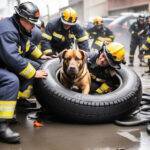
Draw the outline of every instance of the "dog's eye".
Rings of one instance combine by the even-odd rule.
[[[81,60],[79,57],[75,57],[75,59],[76,61]]]
[[[67,61],[70,61],[71,59],[72,58],[68,57],[64,59]]]

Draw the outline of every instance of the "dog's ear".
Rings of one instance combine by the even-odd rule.
[[[65,53],[69,50],[66,49],[64,50],[58,54],[58,56],[60,60],[61,63],[62,59],[64,59]]]
[[[85,51],[83,50],[79,50],[82,56],[82,59],[84,63],[87,61],[87,56]]]

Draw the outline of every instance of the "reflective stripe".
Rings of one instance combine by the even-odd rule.
[[[15,107],[16,105],[16,101],[0,101],[0,119],[4,118],[5,119],[9,119],[13,118]]]
[[[113,40],[114,40],[115,36],[111,35],[112,36],[108,36]]]
[[[96,91],[96,92],[101,94],[102,93],[108,93],[110,91],[110,87],[105,83],[103,83]]]
[[[96,40],[95,43],[96,45],[100,46],[104,45],[102,44],[104,43],[98,40]]]
[[[89,39],[87,33],[86,35],[77,39],[78,42],[82,42],[88,40]]]
[[[75,38],[75,35],[74,34],[70,34],[69,32],[69,38],[72,39],[70,38]]]
[[[133,58],[135,56],[133,55],[129,55],[130,58]]]
[[[97,93],[102,94],[103,92],[100,87],[96,90]]]
[[[150,59],[150,55],[144,55],[144,59]]]
[[[41,43],[37,45],[38,49],[40,49],[41,51],[42,45],[41,47]]]
[[[24,92],[19,91],[18,95],[18,99],[21,98],[22,98],[26,99],[31,97],[31,95],[33,87],[34,86],[30,85],[27,87],[28,88],[23,91]]]
[[[146,42],[150,44],[150,37],[148,37],[146,41],[148,41]]]
[[[23,54],[23,52],[21,48],[21,46],[19,46],[18,50],[19,54]]]
[[[52,49],[46,49],[48,50],[44,50],[43,52],[45,55],[48,54],[52,53]]]
[[[35,75],[36,71],[34,67],[29,63],[28,64],[19,74],[24,77],[28,79],[30,79]]]
[[[53,36],[58,38],[62,40],[63,41],[65,41],[65,37],[62,35],[55,32],[53,32]]]
[[[93,35],[97,35],[97,32],[92,32]]]
[[[51,41],[52,38],[53,37],[45,33],[42,33],[42,37],[43,37],[48,40]]]
[[[42,55],[42,54],[41,50],[36,47],[32,52],[31,55],[32,56],[37,59],[41,57]]]
[[[30,49],[30,41],[28,40],[26,44],[26,51],[27,53]]]
[[[149,48],[145,45],[143,43],[142,48],[142,49],[147,50],[149,50]]]

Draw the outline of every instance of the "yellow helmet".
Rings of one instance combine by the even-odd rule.
[[[62,12],[61,16],[61,20],[64,24],[71,25],[75,25],[77,21],[78,16],[77,18],[77,12],[73,9],[70,7],[66,9]]]
[[[99,25],[103,24],[103,18],[99,16],[95,17],[93,20],[93,24],[95,25]]]
[[[119,69],[120,67],[120,63],[125,63],[125,51],[126,51],[123,45],[119,43],[115,42],[113,42],[107,45],[106,46],[105,51],[104,49],[104,53],[107,59],[109,64],[113,67]]]

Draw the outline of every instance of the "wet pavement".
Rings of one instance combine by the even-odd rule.
[[[20,133],[22,138],[21,143],[14,145],[10,144],[0,143],[0,150],[149,150],[150,142],[150,135],[147,134],[146,129],[146,125],[143,125],[131,127],[126,127],[118,126],[112,123],[108,124],[104,124],[86,125],[65,123],[52,120],[43,123],[43,127],[37,128],[33,127],[33,123],[34,119],[29,118],[28,116],[35,116],[35,113],[31,113],[27,114],[23,113],[17,113],[17,118],[19,122],[16,125],[12,125],[12,128]],[[141,76],[148,67],[139,67],[138,60],[133,68],[138,74],[141,78],[143,85],[143,91],[148,93],[150,93],[150,76],[146,75],[142,78]]]

